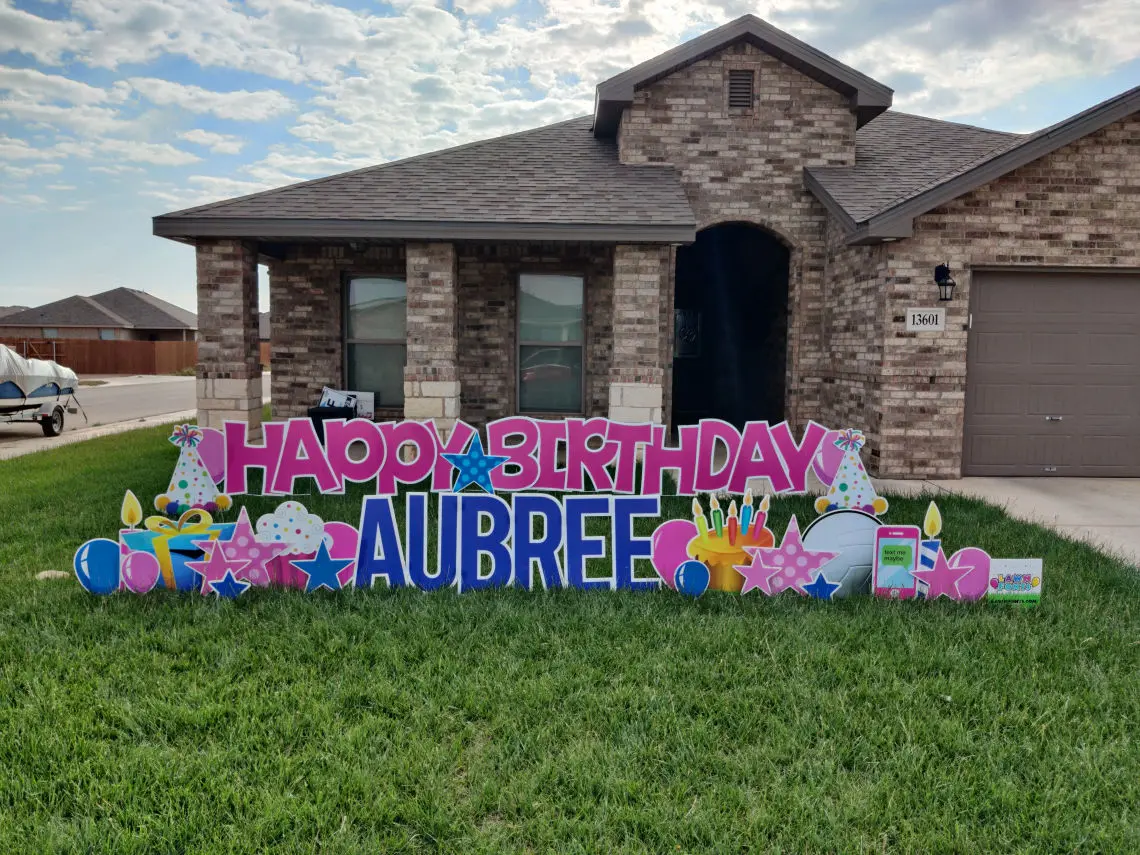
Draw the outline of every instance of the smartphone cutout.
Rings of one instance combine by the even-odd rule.
[[[918,567],[921,531],[917,526],[881,526],[876,530],[873,559],[873,596],[897,599],[910,599],[915,597],[917,592],[917,581],[913,573]]]

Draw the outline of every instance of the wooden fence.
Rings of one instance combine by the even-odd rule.
[[[0,344],[5,344],[26,358],[51,359],[75,371],[78,375],[119,374],[173,374],[194,368],[197,363],[197,342],[106,341],[89,339],[18,339],[0,338]]]

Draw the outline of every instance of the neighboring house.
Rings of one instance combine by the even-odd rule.
[[[883,477],[953,477],[963,474],[1140,475],[1140,87],[1037,133],[1016,135],[894,112],[891,89],[748,15],[598,84],[593,116],[156,217],[154,234],[196,245],[201,332],[200,419],[212,427],[231,417],[260,423],[256,263],[269,265],[272,326],[272,395],[276,416],[303,415],[326,384],[377,392],[378,415],[482,423],[515,413],[684,424],[700,418],[787,420],[866,429],[869,467]],[[908,309],[944,308],[944,330],[908,332]],[[958,286],[950,302],[939,303],[934,270],[947,263]]]
[[[22,311],[28,308],[27,306],[0,306],[0,318],[18,312]]]
[[[91,296],[76,295],[35,308],[25,308],[20,311],[0,317],[0,337],[46,339],[82,339],[172,341],[194,341],[196,336],[197,319],[194,314],[145,292],[127,288],[117,288]]]

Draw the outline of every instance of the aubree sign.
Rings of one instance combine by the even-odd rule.
[[[909,546],[910,529],[879,529],[887,502],[876,495],[859,456],[864,437],[856,431],[832,431],[812,422],[797,438],[786,424],[748,423],[742,430],[713,419],[679,429],[676,443],[668,443],[661,425],[619,423],[600,418],[546,421],[515,417],[489,423],[484,439],[473,427],[459,421],[445,438],[432,422],[328,421],[322,438],[307,418],[265,424],[263,442],[249,442],[245,423],[227,423],[223,432],[182,424],[169,439],[180,452],[167,490],[154,499],[160,515],[143,519],[141,505],[129,490],[124,500],[119,540],[91,540],[78,550],[74,566],[80,582],[93,593],[145,592],[157,587],[236,597],[254,585],[336,590],[352,585],[471,590],[512,585],[525,588],[648,589],[664,585],[693,596],[714,589],[775,595],[787,590],[827,599],[869,589],[878,545],[890,578],[874,584],[878,594],[904,598],[924,595],[932,587],[954,598],[980,598],[988,581],[988,566],[957,564],[936,549],[932,568],[918,568],[933,540]],[[289,497],[302,489],[341,496],[350,482],[368,485],[357,525],[322,519],[293,498],[253,522],[243,506],[234,522],[221,521],[256,481],[262,495]],[[766,524],[770,498],[755,499],[748,482],[758,478],[772,494],[805,492],[811,472],[828,490],[815,504],[821,515],[802,534],[794,516],[779,546]],[[660,522],[662,496],[667,488],[681,495],[709,494],[707,511],[695,497],[684,518]]]

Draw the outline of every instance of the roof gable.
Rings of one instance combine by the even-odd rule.
[[[1011,135],[1004,143],[993,136],[999,132],[972,130],[990,135],[995,144],[991,151],[976,153],[948,171],[932,172],[925,181],[915,181],[908,187],[902,187],[886,202],[865,195],[872,182],[862,175],[858,153],[855,167],[805,169],[805,184],[851,231],[848,243],[870,243],[886,238],[910,237],[915,218],[1103,128],[1140,111],[1140,90],[1138,86],[1032,135]],[[906,145],[895,139],[896,161],[906,154],[925,160],[927,146],[907,152]]]
[[[623,109],[632,103],[634,91],[648,85],[739,40],[748,40],[766,52],[809,77],[849,97],[860,126],[889,108],[892,102],[893,90],[754,16],[745,15],[600,83],[596,89],[594,132],[598,137],[611,137],[616,134]]]

